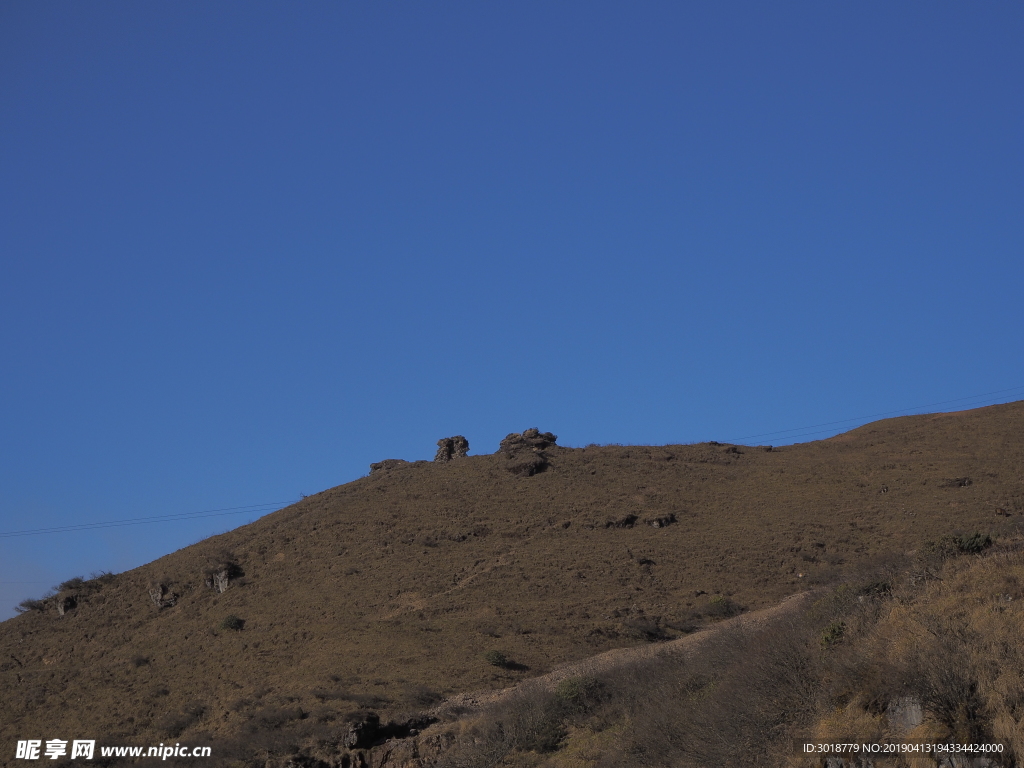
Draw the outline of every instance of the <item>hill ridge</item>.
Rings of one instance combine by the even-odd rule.
[[[72,585],[40,606],[0,625],[0,731],[5,743],[28,733],[103,733],[110,741],[220,738],[249,732],[253,724],[284,717],[272,730],[316,722],[326,727],[369,704],[382,711],[409,711],[441,697],[509,684],[614,648],[680,637],[726,611],[753,611],[921,547],[948,534],[997,533],[1020,522],[1024,513],[1024,402],[960,412],[899,417],[868,424],[829,439],[775,448],[718,444],[568,447],[527,445],[445,461],[396,464],[114,577]],[[483,657],[498,650],[519,666],[493,667]]]

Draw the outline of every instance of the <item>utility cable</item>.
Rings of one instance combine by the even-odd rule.
[[[95,529],[187,520],[247,513],[276,511],[283,505],[290,505],[294,501],[281,501],[239,507],[223,508],[191,513],[181,513],[129,519],[77,524],[19,531],[0,532],[0,538],[70,532]]]

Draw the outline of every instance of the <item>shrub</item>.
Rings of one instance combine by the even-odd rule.
[[[45,600],[27,599],[20,602],[15,609],[18,613],[22,613],[30,611],[43,611],[46,606]]]
[[[969,536],[961,536],[956,542],[961,553],[978,553],[992,544],[991,536],[987,535],[983,535],[979,532],[976,532]]]
[[[86,583],[83,577],[75,577],[59,584],[59,586],[55,587],[55,591],[61,591],[79,589]]]
[[[836,645],[842,641],[846,631],[846,624],[842,621],[832,621],[823,629],[820,638],[820,644],[822,649],[826,650]]]
[[[227,630],[239,631],[243,629],[245,622],[244,620],[232,614],[230,614],[222,620],[219,626],[220,629]]]
[[[490,711],[492,726],[490,733],[485,736],[485,740],[498,747],[497,752],[502,755],[514,750],[548,753],[558,750],[566,735],[561,719],[558,703],[550,693],[538,688],[528,688],[509,698]]]
[[[946,535],[936,541],[930,542],[926,545],[926,549],[943,560],[957,555],[968,554],[976,554],[991,546],[992,542],[991,536],[987,534],[983,535],[979,531],[969,535]]]
[[[881,580],[868,583],[864,585],[858,590],[858,594],[862,596],[875,596],[886,597],[892,594],[893,586],[891,580]]]
[[[484,658],[487,663],[493,666],[503,668],[508,667],[509,661],[505,654],[496,650],[490,650],[484,654]]]
[[[555,697],[567,712],[577,714],[584,713],[592,709],[599,702],[602,686],[601,682],[595,678],[583,676],[564,679],[555,687]]]
[[[718,595],[710,599],[708,605],[704,611],[705,616],[719,618],[728,618],[736,615],[742,611],[741,607],[729,598],[723,595]]]

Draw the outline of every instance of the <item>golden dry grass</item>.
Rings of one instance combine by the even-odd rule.
[[[775,449],[711,444],[550,448],[548,470],[532,477],[513,477],[497,455],[472,456],[445,464],[419,463],[383,471],[311,497],[247,526],[181,550],[103,584],[77,589],[78,605],[61,618],[52,610],[28,612],[0,626],[0,744],[52,734],[94,734],[107,743],[144,743],[341,723],[345,714],[366,705],[391,711],[416,711],[440,695],[502,686],[608,649],[680,635],[728,601],[747,610],[768,606],[797,591],[831,582],[920,548],[945,534],[1012,528],[1024,512],[1024,402],[947,415],[906,417],[874,423],[829,440]],[[232,557],[243,573],[222,595],[204,585],[204,574],[218,557]],[[157,610],[147,591],[156,582],[178,597],[176,605]],[[489,666],[483,656],[498,649],[519,665],[510,670]],[[673,514],[677,523],[656,529],[644,521]],[[245,621],[242,630],[220,629],[229,614]],[[605,526],[635,515],[634,527]],[[1017,685],[1001,677],[992,686]]]

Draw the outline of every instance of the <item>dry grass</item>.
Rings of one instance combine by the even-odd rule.
[[[889,566],[821,593],[817,600],[758,622],[732,622],[702,642],[679,645],[679,652],[636,656],[636,661],[607,668],[595,678],[568,678],[554,690],[540,685],[522,686],[468,721],[440,768],[489,768],[493,766],[532,766],[536,768],[699,768],[703,766],[820,766],[821,762],[802,759],[793,751],[793,742],[888,742],[1003,743],[1007,748],[996,765],[1015,766],[1021,755],[1024,730],[1024,611],[1020,586],[1024,581],[1024,553],[1019,545],[998,547],[984,555],[948,558],[926,583],[915,577],[920,562],[908,561],[901,572]],[[876,768],[934,768],[935,761],[916,759],[873,759]],[[916,705],[922,720],[907,722],[897,712],[910,701]]]
[[[941,553],[925,551],[943,536],[1010,532],[1023,514],[1024,403],[942,416],[907,417],[868,425],[838,438],[775,450],[705,444],[686,446],[549,448],[544,472],[516,476],[498,454],[400,466],[318,494],[271,516],[115,577],[67,586],[76,606],[58,617],[52,601],[0,625],[0,727],[4,744],[30,733],[96,733],[105,743],[158,742],[174,729],[183,741],[201,734],[230,741],[275,712],[301,712],[270,732],[336,727],[365,704],[395,714],[422,709],[424,698],[503,686],[607,649],[675,637],[740,608],[756,610],[813,585],[835,584],[885,560],[916,551],[933,559],[920,563],[922,579],[944,567]],[[997,727],[1009,729],[1021,678],[980,669],[975,675],[983,707],[1002,696]],[[149,593],[156,583],[175,601],[160,608]],[[517,665],[491,666],[484,658],[498,650]],[[230,571],[225,592],[207,584],[226,569]],[[905,618],[908,627],[927,621],[924,614]],[[764,723],[765,713],[751,712],[748,723]],[[956,639],[956,623],[938,628]],[[948,728],[969,727],[960,723],[951,711]],[[855,617],[847,619],[851,637],[858,633]],[[565,738],[579,738],[579,727],[571,725]]]

